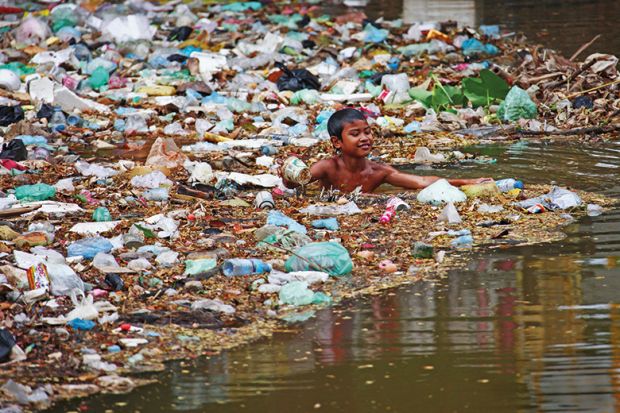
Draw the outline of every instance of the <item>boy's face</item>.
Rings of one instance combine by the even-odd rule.
[[[338,139],[337,137],[331,137],[331,140],[334,147],[341,150],[342,154],[354,157],[365,157],[372,151],[373,138],[371,129],[365,120],[355,120],[344,125],[342,133],[342,139]]]

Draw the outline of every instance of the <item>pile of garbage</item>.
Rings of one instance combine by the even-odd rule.
[[[128,374],[163,369],[162,360],[215,352],[271,333],[282,320],[295,321],[296,309],[329,305],[347,297],[438,274],[478,247],[547,241],[558,237],[557,227],[580,214],[600,214],[608,201],[595,195],[554,187],[526,186],[513,178],[457,189],[443,179],[417,193],[368,195],[285,188],[278,170],[293,155],[302,158],[292,162],[301,174],[305,164],[332,153],[326,128],[328,116],[345,103],[365,111],[378,138],[373,157],[403,163],[492,162],[457,151],[462,144],[512,128],[535,130],[596,125],[613,115],[617,58],[595,56],[580,65],[500,33],[497,27],[481,27],[479,31],[442,23],[406,26],[399,21],[370,21],[359,11],[330,18],[314,4],[275,5],[251,1],[212,5],[160,4],[139,1],[111,4],[90,0],[78,4],[34,2],[3,7],[0,83],[0,338],[0,409],[42,408],[59,399],[103,392],[125,392],[144,382]],[[607,85],[582,94],[601,78]]]

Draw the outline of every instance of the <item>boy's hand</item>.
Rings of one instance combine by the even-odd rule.
[[[494,179],[492,178],[488,178],[488,177],[486,178],[480,178],[474,179],[472,180],[473,184],[480,184],[485,183],[494,182]]]

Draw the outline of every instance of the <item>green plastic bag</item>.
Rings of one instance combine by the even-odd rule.
[[[105,86],[107,86],[109,81],[109,74],[107,70],[103,67],[99,65],[92,73],[88,81],[88,82],[92,89],[98,90]]]
[[[517,86],[513,86],[506,96],[505,100],[501,103],[497,113],[499,119],[506,121],[516,121],[520,119],[534,119],[537,115],[537,105],[532,101],[527,92]]]
[[[295,281],[287,284],[282,287],[279,293],[279,298],[281,303],[290,305],[299,306],[312,304],[314,299],[314,292],[308,288],[308,283],[301,281]]]
[[[42,201],[54,197],[56,193],[56,189],[52,186],[41,183],[37,184],[20,186],[15,189],[15,197],[19,200],[28,202],[33,201]]]
[[[112,218],[110,213],[108,209],[104,207],[99,207],[95,209],[95,210],[92,217],[95,222],[105,222],[112,221]]]
[[[319,242],[308,244],[300,248],[286,261],[285,266],[286,271],[323,271],[333,276],[340,276],[352,272],[353,264],[348,252],[342,245],[334,242]]]

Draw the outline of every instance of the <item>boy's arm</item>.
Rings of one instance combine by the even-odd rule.
[[[310,167],[311,178],[310,183],[324,178],[327,170],[327,162],[324,160],[320,160],[322,161],[317,162]],[[282,173],[280,173],[284,186],[290,189],[296,188],[302,185],[290,181],[285,178]]]
[[[387,173],[384,182],[407,189],[422,189],[443,178],[435,176],[420,176],[401,172],[392,167],[387,167]],[[488,182],[492,182],[493,178],[478,178],[474,179],[448,179],[448,181],[451,185],[458,186]]]

